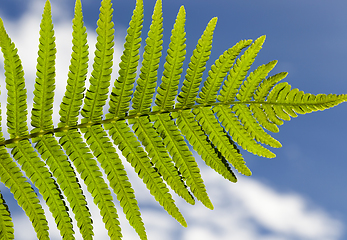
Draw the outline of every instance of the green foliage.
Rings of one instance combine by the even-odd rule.
[[[278,148],[282,145],[266,131],[279,132],[278,126],[298,115],[330,108],[347,100],[347,95],[320,94],[314,95],[294,89],[286,82],[278,82],[287,76],[285,72],[268,77],[269,72],[276,66],[276,60],[249,71],[265,40],[265,35],[254,41],[244,39],[223,53],[210,68],[207,79],[203,81],[202,77],[211,53],[213,33],[217,22],[217,17],[211,20],[200,38],[189,62],[181,89],[179,87],[186,53],[185,46],[185,7],[180,8],[171,35],[161,80],[158,79],[158,70],[162,53],[163,21],[161,0],[156,2],[142,58],[139,52],[143,19],[143,1],[138,0],[129,25],[120,64],[119,74],[109,95],[114,49],[114,25],[112,21],[112,0],[102,0],[97,30],[97,42],[89,89],[85,92],[85,84],[89,59],[86,29],[83,23],[82,6],[80,0],[76,0],[72,38],[73,46],[65,96],[60,106],[60,121],[55,128],[53,122],[53,98],[55,90],[55,43],[50,2],[46,0],[40,28],[40,39],[31,123],[33,129],[29,134],[27,123],[27,100],[23,69],[14,44],[6,33],[3,22],[0,18],[0,46],[4,56],[4,63],[7,91],[7,129],[11,139],[5,140],[0,130],[0,180],[12,193],[31,221],[39,239],[48,239],[48,224],[37,195],[30,183],[34,184],[48,205],[63,239],[74,239],[74,233],[68,208],[72,209],[77,224],[84,239],[93,239],[92,219],[77,175],[83,180],[98,207],[111,239],[121,239],[121,232],[111,188],[115,194],[128,220],[142,240],[147,238],[137,201],[121,159],[117,153],[117,147],[161,206],[183,226],[188,226],[169,192],[169,188],[189,203],[194,204],[196,198],[208,208],[213,209],[197,164],[189,147],[193,147],[206,164],[231,182],[237,182],[235,171],[248,176],[251,174],[237,146],[260,156],[272,158],[276,155],[263,145]],[[14,239],[12,220],[5,201],[0,193],[0,239]],[[105,105],[110,107],[104,117],[103,111]],[[136,71],[142,59],[139,76]],[[104,181],[103,172],[107,177],[109,185]],[[12,150],[10,155],[6,149]]]

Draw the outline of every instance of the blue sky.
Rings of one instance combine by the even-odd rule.
[[[207,169],[197,157],[208,192],[216,208],[212,212],[201,205],[189,206],[176,197],[177,203],[188,223],[188,228],[181,227],[162,210],[145,191],[136,177],[130,174],[142,212],[149,239],[155,240],[162,239],[235,239],[250,240],[261,239],[286,240],[303,239],[328,240],[347,239],[347,193],[346,189],[347,175],[345,174],[347,155],[346,141],[347,129],[344,124],[347,118],[347,103],[332,109],[300,116],[281,126],[279,133],[272,135],[281,142],[284,147],[275,150],[276,159],[265,159],[243,151],[244,157],[253,174],[250,178],[240,177],[237,184],[228,183],[211,170]],[[329,1],[317,0],[294,1],[254,0],[237,1],[217,0],[212,1],[202,0],[163,0],[164,34],[164,49],[168,45],[169,37],[179,6],[184,5],[187,13],[186,29],[187,33],[187,59],[189,57],[208,22],[212,17],[218,17],[209,67],[218,56],[241,39],[255,39],[262,35],[268,36],[265,43],[254,64],[255,66],[263,64],[275,59],[280,61],[271,74],[288,70],[289,74],[285,80],[295,88],[312,93],[347,93],[347,82],[345,74],[347,47],[347,2],[342,0]],[[0,14],[10,35],[18,48],[25,70],[28,93],[32,92],[38,41],[38,27],[44,4],[44,0],[0,0]],[[71,22],[73,11],[73,0],[52,0],[58,55],[57,64],[57,102],[64,94],[71,47]],[[136,1],[114,1],[114,19],[116,31],[116,58],[120,56],[126,30]],[[93,0],[82,1],[89,38],[90,49],[94,49],[95,37],[94,33],[100,2]],[[14,209],[13,216],[21,230],[16,230],[16,239],[28,239],[33,235],[30,224],[15,207],[15,203],[9,202],[10,210]],[[144,0],[145,14],[143,37],[148,30],[155,0]],[[5,114],[6,91],[4,87],[2,58],[0,58],[0,77],[2,113]],[[125,221],[121,219],[124,239],[137,239],[135,234]],[[103,239],[102,223],[95,219],[98,239]],[[12,197],[4,187],[0,185],[1,191],[7,201]],[[114,79],[117,74],[117,64],[119,60],[115,59]],[[52,230],[52,236],[56,236],[56,231]],[[54,108],[57,117],[58,108]],[[57,126],[58,117],[54,118]]]

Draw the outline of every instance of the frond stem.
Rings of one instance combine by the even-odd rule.
[[[30,139],[48,134],[53,134],[59,132],[67,132],[73,129],[79,129],[89,127],[96,125],[105,124],[123,120],[137,118],[142,116],[159,115],[165,113],[169,113],[180,112],[186,110],[192,110],[196,108],[207,107],[211,107],[223,105],[230,105],[230,106],[239,104],[243,104],[247,105],[249,104],[264,105],[273,105],[288,106],[313,105],[311,106],[317,105],[321,105],[322,103],[327,104],[332,103],[338,101],[335,99],[331,100],[320,101],[309,103],[305,102],[301,103],[279,102],[259,101],[239,101],[217,102],[209,104],[198,104],[188,107],[184,107],[176,108],[168,110],[161,110],[143,113],[144,114],[138,113],[134,114],[123,117],[117,117],[108,119],[104,119],[99,121],[90,121],[76,125],[72,126],[68,126],[51,129],[29,134],[22,136],[5,140],[5,141],[0,142],[0,146],[5,146],[5,145],[18,142],[24,139]],[[346,99],[341,100],[341,102],[347,101],[347,96]]]

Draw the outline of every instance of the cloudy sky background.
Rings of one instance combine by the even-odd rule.
[[[177,204],[187,221],[189,228],[183,228],[163,210],[153,199],[127,163],[124,161],[138,200],[149,238],[153,240],[167,239],[198,240],[227,239],[258,240],[292,240],[296,239],[319,240],[329,240],[346,239],[347,216],[346,161],[346,128],[344,124],[347,117],[347,103],[323,112],[313,113],[293,119],[280,127],[280,133],[272,135],[282,143],[283,148],[274,150],[278,158],[272,159],[260,158],[243,151],[246,162],[253,173],[252,177],[240,177],[237,184],[230,183],[208,168],[197,158],[210,197],[215,207],[213,211],[207,209],[200,203],[190,206],[175,196]],[[346,44],[347,36],[347,4],[344,0],[326,1],[321,0],[289,1],[257,0],[237,1],[216,0],[212,1],[202,0],[163,0],[164,22],[164,49],[168,46],[171,29],[180,6],[184,5],[187,12],[187,60],[190,55],[209,20],[216,15],[219,19],[215,33],[212,52],[208,67],[227,49],[242,39],[255,39],[262,35],[267,35],[267,39],[255,62],[255,66],[276,59],[280,61],[271,74],[288,70],[289,74],[286,80],[293,86],[310,93],[347,93],[347,83],[345,72],[347,48]],[[39,24],[44,4],[44,0],[0,0],[0,15],[10,36],[17,46],[24,68],[29,98],[31,98],[35,79]],[[74,0],[52,0],[55,31],[57,42],[57,79],[56,102],[59,103],[65,91],[66,79],[71,53],[71,24]],[[115,45],[115,61],[113,80],[117,77],[118,65],[126,30],[136,1],[114,1]],[[0,190],[9,206],[14,219],[16,239],[37,239],[29,220],[17,206],[7,189],[0,183]],[[95,30],[100,2],[93,0],[83,0],[83,7],[92,59],[96,39]],[[95,226],[95,239],[108,239],[102,221],[98,216],[98,209],[89,200]],[[145,8],[143,40],[148,30],[155,0],[144,0]],[[118,207],[124,239],[138,239]],[[0,61],[1,109],[5,119],[6,92],[3,73],[3,61],[1,56]],[[50,221],[52,239],[60,239],[59,233],[54,226],[54,222]],[[55,126],[58,122],[59,104],[54,109]],[[1,126],[7,125],[4,119]],[[29,110],[33,104],[29,101]]]

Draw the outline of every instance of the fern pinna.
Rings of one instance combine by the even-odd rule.
[[[0,18],[0,45],[4,58],[6,86],[8,91],[7,104],[7,130],[11,138],[6,141],[0,131],[0,180],[10,190],[31,221],[39,239],[49,239],[46,216],[31,183],[36,187],[48,206],[64,239],[74,239],[74,233],[68,208],[71,208],[83,239],[93,239],[92,220],[83,191],[78,181],[78,175],[83,181],[98,207],[111,239],[121,239],[120,225],[111,190],[115,193],[127,218],[141,239],[147,239],[138,204],[117,149],[132,166],[159,204],[183,226],[188,226],[171,196],[169,188],[192,205],[196,198],[207,207],[213,209],[197,164],[189,147],[193,147],[207,165],[233,183],[237,180],[233,169],[247,176],[251,174],[237,146],[260,156],[272,158],[276,155],[263,145],[278,148],[282,145],[267,132],[279,132],[278,126],[298,115],[333,107],[347,100],[347,95],[320,94],[314,95],[294,89],[286,82],[280,82],[288,74],[280,73],[268,77],[269,72],[276,66],[276,60],[261,66],[249,73],[252,64],[266,39],[264,35],[254,41],[243,40],[224,52],[210,68],[207,79],[203,81],[202,76],[211,52],[213,35],[218,18],[213,18],[208,24],[191,56],[182,86],[179,90],[186,52],[185,47],[185,11],[183,5],[179,10],[167,50],[162,76],[158,72],[163,49],[162,42],[163,24],[161,0],[156,1],[149,32],[146,39],[142,58],[139,54],[143,17],[143,1],[138,0],[129,25],[120,64],[119,77],[113,81],[111,75],[113,62],[114,30],[111,0],[102,0],[98,23],[96,49],[89,90],[85,91],[89,60],[86,29],[83,22],[81,0],[76,1],[73,23],[73,47],[65,95],[60,106],[60,121],[55,128],[52,117],[55,86],[55,56],[56,52],[50,2],[46,0],[40,28],[40,39],[31,123],[33,130],[29,132],[27,124],[27,96],[22,65],[14,44],[6,33],[3,22]],[[5,201],[0,194],[0,239],[14,239],[13,223]],[[102,176],[103,172],[108,177],[109,185]],[[140,59],[142,59],[139,75],[137,73]],[[104,107],[108,108],[107,115],[102,114]],[[109,90],[111,82],[114,87],[109,95]]]

